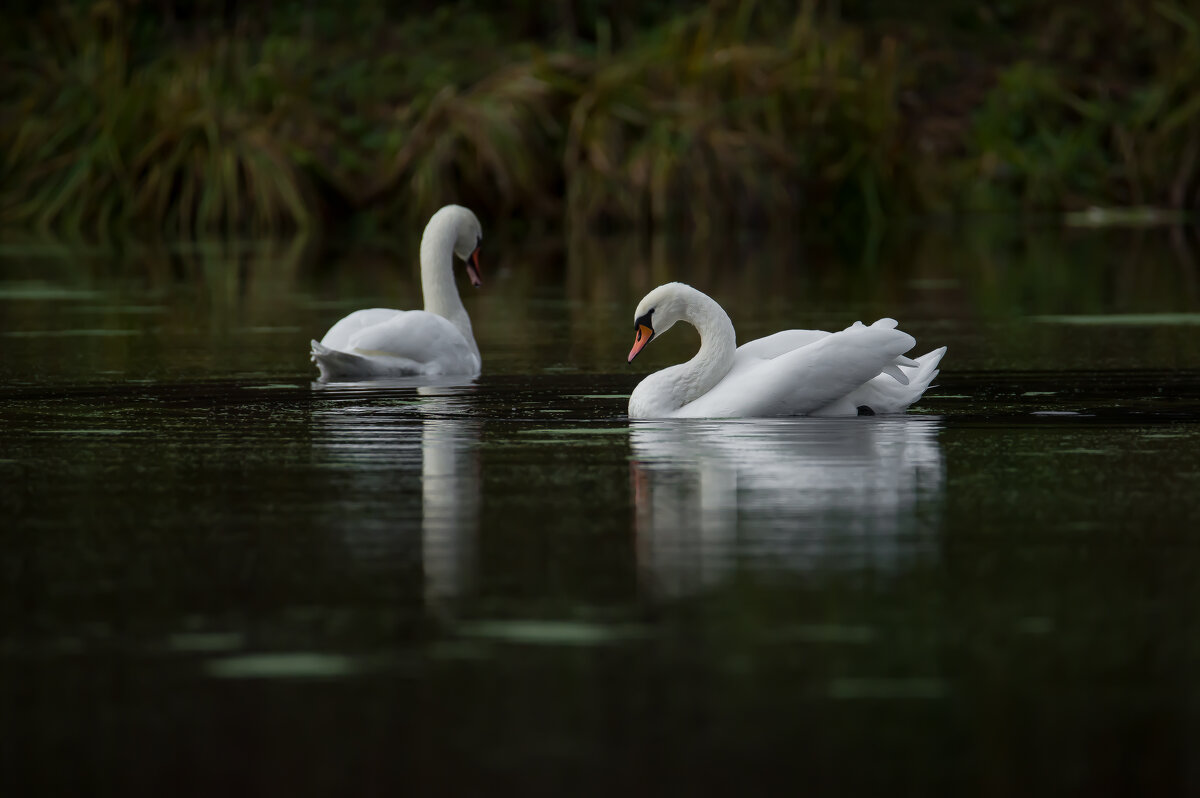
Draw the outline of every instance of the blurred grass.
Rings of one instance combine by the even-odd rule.
[[[597,58],[589,80],[572,105],[564,162],[570,218],[586,222],[604,218],[658,226],[683,224],[701,230],[717,225],[791,219],[804,212],[835,213],[847,205],[868,216],[882,214],[881,195],[902,185],[901,168],[888,157],[897,132],[896,96],[901,80],[894,43],[887,39],[871,54],[852,30],[821,23],[814,2],[803,3],[798,12],[784,13],[746,2],[732,6],[713,4],[701,13],[675,20],[638,48]]]
[[[1052,10],[1028,56],[999,70],[995,84],[974,116],[967,140],[970,162],[979,180],[965,198],[968,207],[1083,207],[1090,204],[1145,205],[1195,210],[1200,204],[1197,156],[1200,148],[1200,19],[1194,4],[1179,2],[1120,2],[1100,16],[1086,6],[1069,4]]]
[[[1094,205],[1144,205],[1194,210],[1200,203],[1200,21],[1192,0],[1117,0],[1100,9],[1082,2],[1063,2],[1044,12],[1031,2],[949,4],[940,0],[905,18],[899,3],[737,0],[633,6],[619,2],[493,8],[491,3],[280,5],[266,13],[236,4],[83,0],[44,8],[29,4],[23,22],[5,32],[0,106],[0,225],[98,239],[131,232],[151,237],[262,236],[353,221],[362,228],[416,225],[446,201],[464,202],[490,218],[578,227],[687,228],[702,236],[726,227],[831,227],[858,235],[890,216],[958,212],[1074,210]]]

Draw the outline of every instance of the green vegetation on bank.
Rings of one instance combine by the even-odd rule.
[[[1098,204],[1200,209],[1200,16],[1191,0],[1039,3],[959,3],[937,0],[919,6],[881,0],[837,3],[716,0],[705,5],[621,2],[269,4],[97,0],[46,7],[19,1],[9,13],[0,81],[0,225],[95,237],[126,230],[150,235],[267,234],[353,220],[366,226],[419,221],[441,203],[460,200],[493,217],[514,216],[536,223],[650,228],[872,220],[888,215],[974,211],[1072,210]]]

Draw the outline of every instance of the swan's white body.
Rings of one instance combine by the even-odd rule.
[[[630,418],[698,418],[814,415],[831,416],[857,415],[864,406],[873,414],[899,413],[918,400],[938,373],[938,364],[947,349],[943,346],[913,361],[903,355],[915,345],[913,337],[897,329],[897,321],[883,318],[868,327],[858,322],[841,332],[790,329],[737,347],[733,325],[725,311],[707,295],[683,283],[670,283],[654,289],[638,306],[635,325],[643,329],[630,356],[630,361],[653,335],[660,334],[680,319],[694,325],[701,335],[701,350],[689,361],[649,375],[634,389],[629,402]]]
[[[470,270],[481,239],[479,223],[471,210],[451,204],[435,213],[425,228],[420,249],[424,310],[406,311],[378,308],[355,311],[334,324],[320,341],[312,341],[311,359],[320,368],[320,380],[349,380],[379,377],[458,375],[475,376],[481,371],[481,359],[469,319],[458,292],[453,275],[453,259],[456,254],[468,262],[468,273],[478,285],[478,273]]]

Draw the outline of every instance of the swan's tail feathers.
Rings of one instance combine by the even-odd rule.
[[[891,364],[884,367],[882,373],[890,376],[902,385],[908,385],[910,381],[908,377],[900,367],[898,364]]]
[[[318,366],[320,373],[319,382],[339,381],[357,381],[380,377],[404,377],[437,374],[423,368],[421,363],[406,358],[383,354],[360,354],[333,349],[312,339],[310,359]]]
[[[906,384],[892,378],[886,372],[868,382],[861,390],[871,394],[858,404],[867,404],[876,414],[900,413],[919,400],[939,373],[939,364],[947,349],[944,345],[916,359],[913,366],[901,368],[907,377]]]
[[[911,366],[903,363],[885,368],[882,373],[856,389],[833,405],[823,409],[823,414],[852,414],[851,409],[865,406],[874,414],[900,413],[919,400],[939,373],[939,364],[946,351],[946,347],[941,347],[913,360],[902,358],[911,362]],[[901,381],[892,370],[900,371],[906,379]]]
[[[371,364],[367,359],[357,355],[332,349],[324,346],[316,340],[312,340],[310,358],[318,367],[320,371],[319,380],[323,382],[334,381],[341,379],[350,379],[368,375],[372,372]]]

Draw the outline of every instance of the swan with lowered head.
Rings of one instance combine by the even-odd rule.
[[[897,321],[885,318],[865,327],[860,321],[836,334],[817,330],[787,330],[737,346],[733,324],[719,304],[703,293],[683,283],[674,282],[657,287],[644,297],[635,311],[635,341],[627,359],[630,363],[653,338],[681,320],[696,326],[701,338],[700,351],[690,361],[653,373],[640,382],[630,396],[628,413],[631,418],[737,417],[870,415],[901,412],[920,398],[936,375],[945,346],[914,360],[903,355],[915,345],[915,338],[897,329]]]
[[[454,255],[465,261],[468,276],[475,287],[480,286],[479,256],[482,234],[478,219],[468,208],[448,204],[432,216],[423,233],[420,249],[424,310],[405,311],[377,308],[354,311],[334,324],[320,342],[312,341],[311,359],[319,368],[321,381],[387,377],[452,375],[475,376],[481,369],[481,357],[473,335],[470,321],[455,284],[453,269]]]

